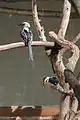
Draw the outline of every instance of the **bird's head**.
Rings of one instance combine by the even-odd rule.
[[[44,77],[42,82],[42,86],[45,87],[45,86],[49,81],[49,77]]]
[[[44,77],[42,83],[42,84],[44,87],[47,83],[51,85],[55,86],[59,84],[58,78],[56,76],[52,76],[50,77]]]
[[[26,27],[30,28],[30,26],[31,28],[30,23],[26,22],[23,22],[19,24],[19,26]]]

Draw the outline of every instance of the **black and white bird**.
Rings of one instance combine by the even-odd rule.
[[[32,33],[30,24],[27,22],[22,22],[22,23],[18,25],[21,27],[20,34],[21,38],[25,43],[25,45],[28,45],[29,55],[29,60],[33,60],[32,46],[31,46],[33,39],[33,33]]]
[[[78,101],[78,102],[80,106],[80,85],[79,81],[76,77],[74,73],[70,70],[69,69],[65,69],[64,72],[64,76],[66,84],[67,83],[69,83],[70,87],[71,88],[72,88]],[[44,77],[42,83],[43,86],[47,85],[45,84],[50,84],[52,87],[52,85],[56,87],[58,88],[56,89],[61,89],[61,91],[64,93],[68,93],[63,91],[65,90],[63,89],[62,88],[61,85],[60,85],[58,80],[56,76],[51,76],[53,77]]]
[[[59,82],[56,76],[53,76],[49,77],[44,77],[42,83],[43,87],[44,86],[47,84],[48,84],[56,86]]]

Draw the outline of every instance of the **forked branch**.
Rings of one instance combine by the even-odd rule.
[[[79,48],[73,43],[75,42],[71,42],[65,39],[65,36],[67,29],[70,17],[71,5],[68,0],[64,0],[63,15],[63,16],[59,32],[58,33],[57,35],[54,31],[50,31],[49,34],[50,38],[54,40],[52,41],[55,42],[60,46],[61,46],[61,48],[55,56],[56,56],[56,61],[54,57],[54,56],[53,52],[54,54],[53,48],[51,54],[52,55],[49,55],[52,65],[53,66],[54,66],[56,74],[57,74],[59,81],[61,80],[64,81],[64,71],[66,68],[72,70],[70,71],[74,71],[76,64],[79,58]],[[71,105],[71,97],[67,95],[64,99],[64,100],[61,105],[60,115],[59,120],[72,120],[74,117],[77,110],[78,104],[77,100],[74,96],[73,98],[74,98]],[[32,0],[32,7],[33,17],[34,23],[36,27],[36,29],[38,33],[39,37],[41,41],[46,41],[46,36],[45,36],[43,27],[40,25],[38,15],[37,8],[37,4],[36,0]],[[63,57],[64,53],[68,50],[70,50],[72,52],[72,56],[68,59],[68,63],[66,64],[65,65],[63,61]],[[67,91],[66,92],[70,91],[69,90],[69,84],[66,84],[63,88],[65,87]],[[64,89],[60,89],[60,88],[58,89],[59,91],[64,93],[65,92]],[[76,38],[76,39],[77,40],[79,37]],[[72,112],[69,111],[71,110]]]

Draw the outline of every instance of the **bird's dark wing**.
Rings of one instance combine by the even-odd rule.
[[[21,38],[25,41],[27,41],[27,36],[23,30],[21,30],[20,33]]]
[[[69,69],[65,69],[64,72],[65,82],[68,82],[70,86],[70,87],[74,88],[76,84],[77,86],[79,84],[79,82],[76,77],[74,73],[70,70]]]
[[[57,78],[55,77],[57,76],[54,76],[49,78],[49,82],[54,85],[57,85],[59,82]]]
[[[71,70],[67,69],[64,70],[65,81],[68,82],[71,87],[72,89],[73,87],[74,92],[80,106],[80,86],[79,82],[74,74]]]
[[[28,43],[30,41],[31,41],[32,32],[30,30],[29,32],[26,30],[24,30],[25,35],[26,33]]]
[[[80,106],[80,85],[76,85],[74,92]]]

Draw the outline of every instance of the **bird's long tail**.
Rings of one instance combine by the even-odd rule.
[[[32,49],[31,42],[28,42],[28,46],[29,56],[29,60],[33,61],[33,54]]]
[[[35,68],[35,63],[34,62],[32,49],[31,42],[28,42],[28,46],[29,58],[30,62],[31,60],[32,68]]]

